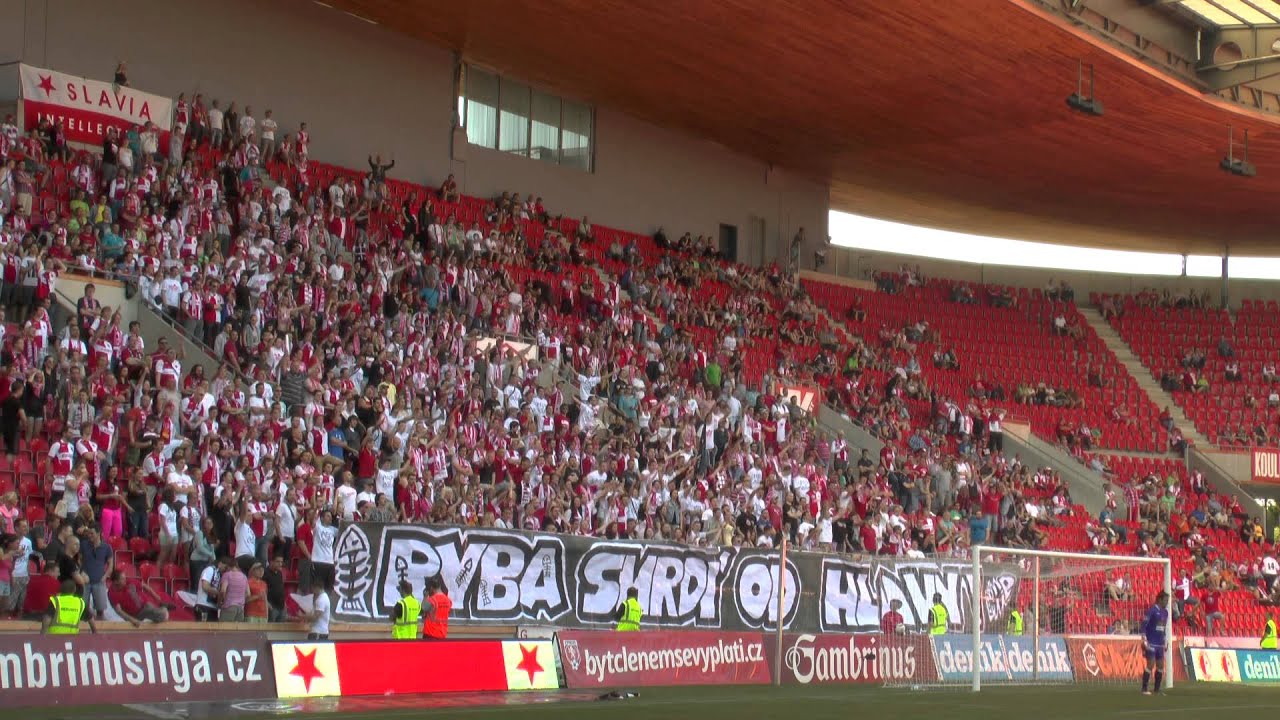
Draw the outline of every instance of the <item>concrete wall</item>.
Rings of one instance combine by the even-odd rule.
[[[133,300],[126,299],[124,285],[118,281],[73,274],[67,274],[59,277],[56,284],[56,290],[72,301],[73,311],[76,303],[84,294],[84,289],[87,284],[95,284],[95,296],[103,307],[119,310],[121,314],[121,327],[127,330],[129,323],[136,319],[138,303]]]
[[[588,173],[471,147],[457,160],[451,151],[455,108],[453,54],[307,0],[220,0],[210,3],[155,0],[8,0],[0,3],[0,61],[17,60],[100,79],[110,79],[118,60],[128,61],[131,84],[140,89],[173,96],[183,91],[252,107],[257,118],[269,107],[284,131],[308,121],[315,159],[361,168],[370,152],[396,156],[395,177],[434,185],[454,171],[465,192],[483,197],[506,190],[541,195],[552,212],[591,216],[594,222],[647,234],[662,225],[669,233],[717,233],[720,222],[737,226],[743,259],[757,262],[778,257],[801,225],[813,239],[826,237],[828,194],[826,185],[790,177],[713,144],[651,126],[605,108],[596,108],[596,173]],[[751,217],[765,218],[768,248],[749,247]]]

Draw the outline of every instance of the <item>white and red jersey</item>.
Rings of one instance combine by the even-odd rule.
[[[428,467],[431,471],[433,480],[438,481],[443,481],[448,478],[450,466],[447,454],[442,448],[437,447],[428,452]]]
[[[179,387],[180,379],[180,365],[176,359],[169,359],[162,356],[157,359],[154,368],[158,386],[167,389],[175,390]]]
[[[97,443],[93,441],[91,437],[82,437],[76,444],[76,452],[77,456],[85,460],[89,472],[90,478],[96,478],[98,469],[98,464],[96,456],[100,449]]]
[[[48,452],[48,456],[51,460],[50,471],[55,478],[55,491],[62,491],[65,487],[58,487],[57,479],[60,477],[64,479],[71,474],[75,462],[76,454],[75,446],[71,442],[60,440],[52,444]]]
[[[93,442],[105,453],[110,453],[114,446],[117,428],[116,424],[108,417],[104,415],[94,424],[91,435]]]

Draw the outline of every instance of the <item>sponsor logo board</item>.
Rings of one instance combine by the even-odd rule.
[[[1247,683],[1280,683],[1280,652],[1275,651],[1247,650],[1236,650],[1237,660],[1237,665],[1241,673],[1241,679]]]
[[[1236,683],[1243,682],[1237,657],[1237,651],[1228,649],[1213,649],[1191,648],[1188,651],[1192,673],[1195,679],[1204,682]]]
[[[1254,448],[1251,452],[1251,474],[1253,482],[1272,484],[1280,483],[1280,452],[1274,449]]]
[[[588,631],[564,631],[559,634],[562,665],[569,688],[727,684],[760,684],[772,682],[764,636],[759,633],[694,631],[650,631],[630,632]]]
[[[938,673],[943,681],[962,681],[971,677],[977,662],[983,682],[1034,680],[1058,682],[1069,682],[1073,679],[1071,663],[1066,640],[1056,636],[1040,636],[1038,648],[1032,637],[1023,636],[984,635],[975,660],[972,637],[959,635],[933,636],[933,645]]]
[[[893,682],[924,683],[937,681],[937,676],[932,649],[925,636],[888,636],[877,634],[848,635],[826,634],[799,634],[784,636],[782,679],[783,683],[812,684],[837,683],[878,683]]]
[[[275,697],[272,668],[265,638],[257,633],[177,633],[167,634],[121,633],[113,634],[38,637],[15,635],[0,636],[0,695],[7,707],[109,703],[117,704],[217,700],[233,693],[243,699]]]

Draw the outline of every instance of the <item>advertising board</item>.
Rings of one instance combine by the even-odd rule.
[[[938,676],[930,643],[926,636],[910,636],[871,634],[850,635],[828,634],[798,634],[784,636],[782,682],[802,684],[851,683],[927,683],[936,681]]]
[[[375,641],[276,643],[271,647],[278,696],[282,698],[414,694],[549,689],[559,688],[553,642],[545,640],[460,640],[456,641]]]
[[[30,706],[218,700],[231,695],[246,699],[275,697],[275,690],[270,653],[265,637],[259,633],[120,633],[66,636],[0,635],[0,697],[6,707]]]
[[[1012,680],[1033,680],[1059,682],[1070,682],[1073,678],[1066,640],[1057,636],[1040,636],[1038,648],[1030,636],[983,635],[978,652],[982,682],[996,682]],[[940,677],[946,682],[958,682],[972,677],[975,660],[970,635],[942,635],[933,637],[936,664]]]
[[[630,632],[588,631],[564,631],[558,634],[562,665],[568,688],[632,686],[701,685],[712,684],[759,684],[771,682],[770,666],[763,634],[708,631],[650,631]]]

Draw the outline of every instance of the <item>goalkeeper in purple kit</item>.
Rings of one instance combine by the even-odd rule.
[[[1168,592],[1162,591],[1157,594],[1154,604],[1147,612],[1140,626],[1140,631],[1143,638],[1145,665],[1142,677],[1142,691],[1144,695],[1158,694],[1163,683],[1163,663],[1166,647],[1166,636],[1169,614],[1167,609],[1169,598]],[[1154,686],[1150,685],[1154,671]]]

